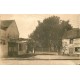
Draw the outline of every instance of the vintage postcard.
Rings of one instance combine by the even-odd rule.
[[[16,65],[14,64],[29,65],[79,65],[80,63],[80,14],[0,14],[0,64],[9,64]]]

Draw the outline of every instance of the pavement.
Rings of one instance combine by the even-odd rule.
[[[37,55],[32,58],[32,59],[43,60],[79,60],[80,58],[79,56],[73,56],[61,55]]]
[[[80,65],[80,57],[78,56],[71,56],[63,55],[51,54],[47,54],[49,55],[45,54],[41,55],[43,54],[37,54],[37,55],[26,58],[16,58],[18,57],[14,58],[3,58],[0,60],[0,64],[5,64],[14,65],[12,64],[17,65],[15,64],[22,65],[34,65],[32,64],[37,65],[76,65],[74,64],[79,65]]]

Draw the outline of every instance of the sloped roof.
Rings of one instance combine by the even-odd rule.
[[[1,20],[0,28],[4,30],[6,30],[10,25],[13,21],[16,21],[14,20]]]
[[[80,29],[78,28],[73,28],[72,30],[65,32],[65,35],[64,33],[63,39],[71,39],[80,38]]]

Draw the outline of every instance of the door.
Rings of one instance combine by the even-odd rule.
[[[18,54],[18,43],[14,42],[8,42],[8,56],[13,57],[13,56],[17,56]]]
[[[69,53],[72,54],[74,53],[74,48],[69,48]]]

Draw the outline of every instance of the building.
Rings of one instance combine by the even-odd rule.
[[[17,55],[18,49],[18,45],[17,41],[19,38],[19,33],[15,20],[1,20],[0,29],[0,57],[5,57],[9,55],[10,56],[12,56]]]
[[[27,53],[27,39],[21,38],[19,38],[18,42],[17,40],[18,46],[18,55],[26,55]]]
[[[62,40],[62,46],[63,46],[62,50],[63,54],[70,54],[68,55],[73,54],[80,54],[80,29],[76,28],[73,28],[72,30],[65,32],[65,33]]]

